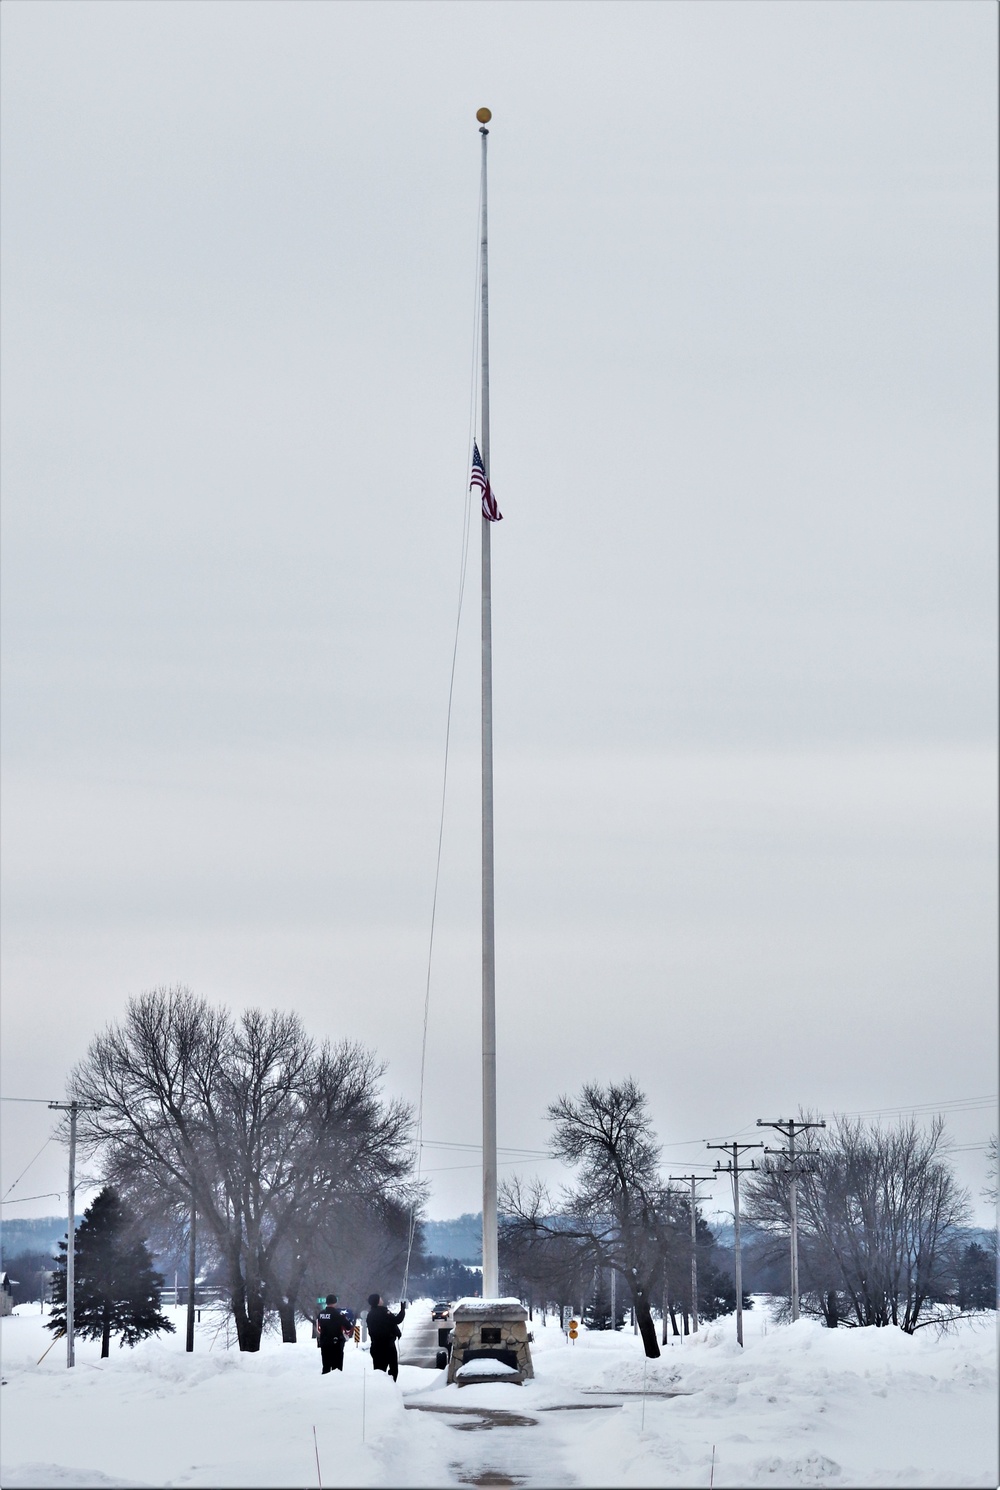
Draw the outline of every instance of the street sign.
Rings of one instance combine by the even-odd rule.
[[[574,1318],[569,1321],[568,1330],[568,1334],[570,1339],[575,1341],[578,1335],[578,1321]]]

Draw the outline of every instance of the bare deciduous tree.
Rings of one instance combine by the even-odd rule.
[[[981,1192],[982,1198],[996,1209],[998,1205],[998,1138],[996,1134],[990,1137],[987,1146],[987,1181]]]
[[[814,1142],[817,1153],[812,1170],[798,1180],[798,1214],[803,1243],[803,1279],[815,1310],[824,1314],[828,1324],[897,1325],[909,1333],[918,1328],[927,1302],[939,1294],[953,1269],[955,1230],[968,1219],[968,1195],[958,1186],[943,1153],[943,1120],[939,1118],[926,1130],[910,1119],[890,1129],[842,1119]],[[790,1222],[787,1183],[779,1164],[766,1161],[747,1186],[747,1219],[772,1232],[786,1232]]]
[[[647,1357],[654,1358],[660,1354],[651,1308],[656,1281],[662,1273],[662,1254],[666,1242],[667,1194],[658,1171],[659,1147],[651,1127],[645,1096],[631,1079],[603,1087],[586,1083],[577,1099],[562,1097],[547,1109],[553,1125],[552,1147],[556,1155],[579,1168],[576,1185],[566,1189],[556,1205],[541,1184],[525,1187],[516,1181],[505,1186],[502,1198],[510,1235],[552,1247],[576,1243],[592,1276],[594,1267],[614,1267],[628,1285]]]
[[[537,1181],[527,1187],[515,1178],[503,1190],[504,1203],[510,1202],[512,1209],[501,1214],[499,1230],[501,1274],[504,1288],[526,1300],[531,1310],[536,1304],[551,1305],[561,1313],[580,1306],[591,1285],[594,1269],[593,1254],[580,1238],[570,1218],[552,1216],[552,1204],[545,1190]],[[540,1219],[538,1223],[525,1220],[530,1216]]]
[[[347,1044],[315,1047],[294,1014],[249,1010],[236,1017],[179,988],[147,993],[130,1000],[124,1021],[96,1037],[70,1081],[76,1099],[99,1105],[81,1124],[81,1139],[100,1154],[104,1175],[145,1212],[185,1219],[193,1202],[202,1234],[207,1230],[224,1268],[241,1350],[258,1350],[267,1309],[278,1309],[286,1341],[295,1339],[295,1313],[318,1233],[335,1222],[337,1207],[369,1202],[392,1188],[407,1200],[409,1110],[382,1099],[378,1085],[384,1069],[362,1048]]]

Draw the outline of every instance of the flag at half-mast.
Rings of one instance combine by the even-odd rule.
[[[478,444],[474,443],[470,489],[480,489],[482,496],[482,504],[483,516],[490,521],[500,521],[502,517],[485,471],[481,455],[478,448]]]

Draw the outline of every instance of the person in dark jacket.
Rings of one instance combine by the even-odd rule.
[[[316,1327],[318,1344],[321,1352],[322,1366],[322,1375],[334,1370],[343,1371],[345,1333],[351,1329],[351,1324],[343,1312],[337,1308],[337,1296],[329,1293],[326,1297],[325,1307],[318,1314]]]
[[[400,1325],[404,1318],[407,1305],[403,1300],[399,1312],[393,1315],[385,1305],[380,1295],[374,1293],[367,1298],[370,1308],[367,1317],[367,1327],[371,1345],[371,1357],[374,1370],[388,1371],[394,1381],[398,1379],[398,1357],[396,1341],[401,1335]]]

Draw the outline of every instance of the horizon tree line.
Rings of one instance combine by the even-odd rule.
[[[412,1277],[444,1286],[446,1260],[423,1258],[419,1215],[427,1190],[414,1180],[411,1109],[381,1091],[385,1065],[359,1044],[313,1042],[295,1014],[249,1008],[237,1015],[177,986],[130,998],[124,1018],[97,1035],[69,1079],[70,1096],[94,1108],[79,1115],[79,1141],[99,1163],[101,1178],[134,1218],[134,1234],[153,1238],[158,1252],[181,1251],[197,1221],[199,1250],[225,1291],[241,1350],[258,1351],[267,1317],[277,1315],[284,1341],[295,1342],[297,1318],[312,1318],[315,1299],[335,1287],[342,1297],[364,1297],[376,1282],[383,1293],[403,1276],[412,1217],[417,1217]],[[660,1150],[644,1093],[630,1077],[604,1086],[594,1081],[548,1105],[553,1151],[576,1175],[555,1199],[541,1182],[513,1179],[501,1188],[501,1266],[505,1285],[533,1304],[611,1309],[606,1284],[613,1274],[632,1310],[647,1356],[659,1355],[654,1309],[677,1331],[690,1312],[690,1200],[660,1176]],[[891,1130],[842,1119],[815,1141],[815,1166],[798,1180],[803,1308],[829,1324],[896,1324],[910,1332],[924,1322],[929,1303],[954,1297],[957,1307],[982,1307],[981,1258],[956,1252],[956,1231],[968,1218],[968,1199],[947,1163],[940,1118],[926,1134],[912,1120]],[[773,1159],[745,1185],[745,1219],[776,1243],[789,1232],[788,1189]],[[698,1315],[707,1320],[736,1307],[735,1288],[714,1260],[715,1238],[697,1206]]]
[[[814,1155],[805,1171],[797,1171],[801,1303],[828,1326],[897,1326],[906,1332],[980,1308],[996,1306],[996,1253],[962,1238],[970,1214],[969,1193],[959,1185],[947,1158],[942,1117],[924,1131],[913,1118],[889,1127],[842,1118],[813,1139]],[[509,1179],[502,1192],[501,1260],[509,1282],[561,1305],[586,1299],[592,1278],[596,1308],[600,1275],[613,1272],[627,1291],[648,1358],[660,1354],[651,1312],[661,1295],[665,1343],[667,1315],[678,1332],[672,1302],[684,1313],[690,1308],[690,1200],[661,1179],[659,1151],[645,1096],[630,1077],[620,1083],[586,1083],[576,1099],[563,1096],[549,1106],[553,1153],[577,1169],[576,1181],[554,1198],[540,1180]],[[744,1187],[744,1217],[772,1243],[762,1251],[771,1262],[788,1242],[791,1226],[788,1173],[778,1158],[766,1157]],[[697,1247],[703,1259],[699,1267],[698,1313],[707,1320],[736,1308],[735,1290],[711,1260],[714,1238],[696,1205]]]

